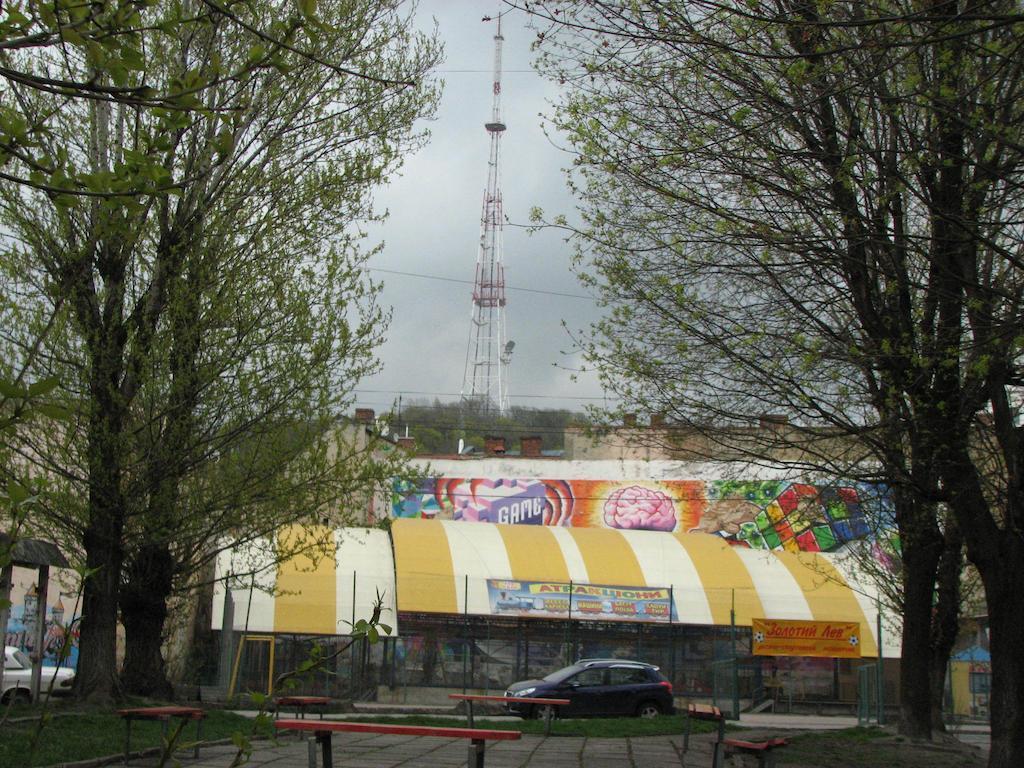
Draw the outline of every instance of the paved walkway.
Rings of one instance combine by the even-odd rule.
[[[524,735],[520,740],[487,743],[485,763],[488,768],[693,768],[710,766],[713,734],[691,735],[688,753],[682,754],[682,736],[659,736],[610,739],[560,736],[550,737]],[[467,765],[469,743],[464,740],[421,737],[404,737],[354,733],[335,733],[333,737],[334,768],[456,768]],[[277,745],[266,741],[257,742],[246,765],[261,768],[307,768],[309,747],[306,734],[285,733]],[[754,715],[743,714],[740,724],[756,731],[821,730],[848,728],[856,725],[856,718],[766,714]],[[229,768],[237,750],[231,745],[202,747],[198,761],[183,754],[177,759],[182,768]],[[959,728],[956,737],[987,750],[987,727]],[[131,760],[130,768],[151,768],[158,763],[155,757],[144,757]]]
[[[711,758],[711,736],[703,734],[690,738],[690,748],[683,763],[680,758],[681,737],[648,737],[607,739],[524,735],[521,740],[489,743],[486,750],[485,765],[489,768],[677,768],[684,766],[709,766]],[[418,737],[402,737],[352,733],[335,733],[333,739],[334,768],[456,768],[467,764],[468,744],[465,740]],[[246,765],[273,768],[308,768],[308,745],[305,737],[285,736],[279,744],[258,743]],[[230,765],[236,750],[229,745],[202,748],[198,761],[182,755],[178,762],[185,768],[225,768]],[[140,758],[131,760],[130,768],[144,768],[156,765],[156,758]]]

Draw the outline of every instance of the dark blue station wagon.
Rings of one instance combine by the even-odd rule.
[[[661,674],[658,667],[641,662],[618,659],[585,659],[554,672],[540,679],[517,682],[509,686],[504,695],[511,697],[548,698],[568,699],[571,703],[565,707],[555,707],[555,714],[560,717],[623,716],[654,717],[660,714],[674,714],[674,702],[671,683]],[[508,712],[524,718],[543,718],[547,706],[511,702],[506,705]]]

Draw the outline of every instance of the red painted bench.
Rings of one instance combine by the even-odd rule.
[[[529,704],[535,706],[543,707],[543,718],[545,722],[545,735],[550,735],[550,727],[557,707],[570,705],[570,699],[558,699],[502,696],[492,695],[461,694],[454,693],[449,695],[450,700],[465,701],[467,710],[467,727],[474,728],[473,701],[481,701]]]
[[[126,721],[126,730],[124,764],[128,764],[130,752],[131,728],[133,720],[158,720],[162,722],[164,739],[167,740],[168,726],[171,719],[192,720],[196,721],[196,740],[194,746],[194,758],[199,758],[199,746],[201,739],[201,729],[202,721],[206,716],[205,711],[199,708],[178,706],[165,706],[161,707],[130,708],[117,710],[117,714]]]
[[[757,755],[758,763],[761,768],[772,768],[775,764],[774,750],[787,745],[787,740],[783,738],[774,738],[766,741],[754,742],[732,739],[724,739],[727,754],[737,752]]]
[[[453,739],[460,738],[470,740],[468,759],[469,768],[484,768],[484,742],[491,740],[517,740],[522,737],[519,731],[378,724],[358,722],[299,720],[275,720],[274,725],[277,730],[292,730],[313,732],[315,739],[321,746],[322,758],[322,768],[333,768],[331,736],[333,732],[349,732],[407,736],[424,736]],[[311,744],[309,754],[309,768],[316,768],[315,750]]]
[[[280,696],[275,699],[275,704],[274,715],[277,716],[279,709],[283,707],[294,708],[297,717],[305,720],[305,713],[307,708],[312,707],[319,707],[319,711],[320,719],[323,719],[324,711],[324,707],[330,703],[330,698],[325,696],[306,696],[297,695],[293,696]]]

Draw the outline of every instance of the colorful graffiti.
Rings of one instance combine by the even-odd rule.
[[[757,549],[831,552],[854,540],[872,538],[874,530],[891,528],[891,501],[883,487],[860,484],[822,485],[784,481],[623,481],[514,478],[473,478],[435,477],[416,485],[396,484],[392,515],[397,518],[427,518],[471,522],[706,533],[723,537],[732,543]]]
[[[12,593],[12,601],[5,640],[5,645],[19,648],[32,656],[36,656],[37,618],[39,596],[35,583],[19,597]],[[43,632],[43,646],[41,654],[44,666],[56,665],[58,652],[64,643],[64,639],[72,611],[66,609],[64,602],[66,595],[58,594],[54,603],[47,606],[45,626]],[[77,624],[72,634],[68,658],[61,662],[62,666],[75,668],[77,664],[78,650]]]

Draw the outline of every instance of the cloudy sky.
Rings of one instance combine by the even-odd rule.
[[[417,400],[457,401],[462,387],[472,308],[471,296],[490,141],[483,124],[490,119],[495,24],[481,19],[497,12],[496,0],[422,0],[419,8],[420,26],[429,29],[435,18],[447,53],[439,73],[446,85],[428,145],[408,160],[399,177],[377,195],[377,204],[390,210],[389,222],[370,233],[373,242],[384,241],[385,249],[368,263],[373,277],[384,284],[383,301],[395,310],[387,342],[379,351],[384,372],[363,382],[357,393],[358,405],[384,412],[401,396],[404,403]],[[577,330],[597,317],[596,305],[570,271],[570,247],[557,232],[526,233],[530,207],[540,205],[547,213],[572,212],[561,171],[571,161],[555,137],[547,138],[540,124],[557,91],[530,68],[532,33],[523,14],[514,11],[503,18],[502,114],[508,127],[501,140],[501,183],[505,216],[503,257],[505,268],[507,337],[516,343],[508,380],[511,405],[582,410],[587,404],[601,404],[601,391],[592,373],[575,374],[581,361],[570,353],[573,344],[562,322]]]

